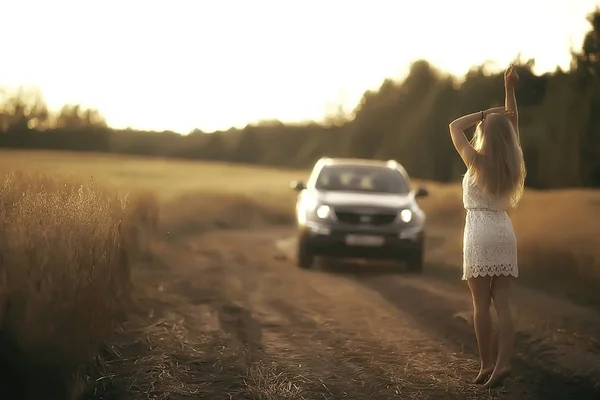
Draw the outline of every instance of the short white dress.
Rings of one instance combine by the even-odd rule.
[[[509,203],[506,199],[495,198],[485,193],[473,183],[470,177],[470,170],[463,177],[462,185],[463,193],[463,206],[467,210],[463,241],[463,280],[478,277],[504,275],[518,277],[517,250],[516,236],[510,219],[506,211]]]

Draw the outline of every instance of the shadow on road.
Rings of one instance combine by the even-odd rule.
[[[321,259],[318,266],[321,271],[344,276],[376,276],[390,274],[406,274],[406,268],[402,265],[393,263],[374,261],[352,260],[326,259]]]
[[[461,271],[457,267],[435,264],[426,264],[422,273],[418,274],[409,272],[402,263],[390,262],[386,261],[330,259],[323,259],[319,261],[319,269],[322,271],[342,276],[353,277],[372,277],[384,275],[394,275],[396,278],[425,276],[427,279],[442,282],[456,286],[462,286],[462,282],[460,278]]]

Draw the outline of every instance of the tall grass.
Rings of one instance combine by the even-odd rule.
[[[10,384],[22,384],[21,389],[30,391],[29,396],[34,398],[36,393],[43,394],[43,398],[64,398],[73,396],[82,389],[87,368],[94,360],[103,341],[107,339],[122,311],[130,289],[130,258],[138,251],[137,236],[139,214],[147,213],[148,206],[103,189],[92,181],[82,182],[67,178],[55,178],[34,173],[13,172],[0,178],[0,359],[3,369],[13,374]]]

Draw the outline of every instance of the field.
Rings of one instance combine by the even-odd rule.
[[[94,156],[48,152],[3,152],[0,169],[17,168],[81,175],[84,179],[92,175],[98,183],[112,186],[121,192],[142,193],[152,192],[158,196],[163,206],[161,212],[167,229],[176,232],[198,231],[215,227],[235,228],[291,222],[295,193],[288,188],[291,180],[307,178],[309,171],[297,170],[279,170],[250,166],[151,159],[102,155]],[[526,281],[553,291],[563,291],[584,301],[595,301],[600,280],[600,224],[592,217],[600,212],[600,191],[578,190],[527,191],[521,205],[510,214],[519,239],[519,255],[522,265],[521,271]],[[461,232],[464,214],[461,202],[461,194],[459,185],[416,181],[414,185],[422,185],[429,189],[431,196],[422,201],[422,206],[427,212],[431,223],[456,229],[454,252],[459,253],[462,239]],[[455,260],[460,254],[453,254]]]
[[[262,228],[283,227],[291,223],[295,193],[289,189],[289,180],[307,179],[308,171],[277,170],[257,167],[115,156],[45,152],[1,151],[0,171],[5,172],[20,171],[4,184],[0,199],[3,205],[0,253],[3,284],[0,288],[0,301],[13,311],[0,313],[2,325],[1,354],[30,375],[28,384],[39,382],[42,371],[65,369],[48,379],[68,381],[69,389],[93,377],[95,373],[81,369],[92,361],[119,321],[123,321],[123,304],[130,304],[130,268],[144,268],[143,254],[154,236],[165,253],[175,257],[170,243],[181,243],[206,232],[253,228],[259,237]],[[600,191],[570,190],[540,192],[528,190],[522,203],[511,215],[518,237],[522,282],[528,286],[584,304],[600,306],[600,226],[595,217],[600,211]],[[414,182],[429,189],[430,196],[420,202],[427,213],[431,230],[444,233],[443,260],[435,260],[435,267],[459,277],[461,232],[464,215],[459,186],[425,182]],[[292,380],[285,392],[266,382],[273,376],[264,376],[264,371],[246,378],[253,398],[272,399],[292,396]],[[151,290],[144,292],[143,285],[149,275],[137,281],[133,307],[140,306],[135,300],[160,295]],[[77,330],[82,343],[71,340],[68,331]],[[53,359],[54,364],[35,363],[34,359]],[[13,361],[22,356],[27,360],[21,363]]]

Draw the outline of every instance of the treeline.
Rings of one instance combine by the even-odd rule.
[[[457,179],[464,169],[452,146],[447,130],[448,123],[457,116],[503,103],[503,74],[489,74],[484,66],[476,67],[460,80],[441,72],[425,61],[416,61],[404,81],[385,80],[377,91],[367,91],[350,117],[334,116],[323,124],[292,125],[269,121],[221,132],[205,133],[197,130],[185,136],[170,132],[146,132],[110,129],[99,112],[74,105],[67,105],[57,113],[49,112],[40,93],[36,90],[0,91],[0,147],[56,149],[105,152],[270,165],[282,167],[306,167],[322,156],[351,156],[399,160],[414,177],[448,182]],[[517,91],[523,144],[528,170],[528,186],[546,188],[574,186],[600,187],[600,8],[587,17],[591,26],[580,51],[573,53],[572,64],[568,70],[537,76],[532,72],[533,60],[517,63],[517,70],[521,78]]]

